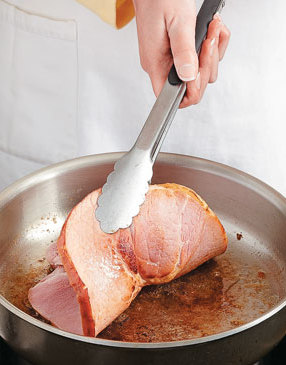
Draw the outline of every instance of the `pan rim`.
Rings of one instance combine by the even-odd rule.
[[[67,332],[54,327],[30,316],[13,305],[0,294],[0,304],[19,318],[41,329],[70,339],[97,345],[111,347],[118,347],[130,349],[159,349],[189,346],[195,345],[217,340],[237,334],[257,325],[273,316],[286,306],[286,296],[278,302],[273,308],[254,320],[243,325],[230,330],[218,333],[213,335],[186,340],[166,342],[154,342],[150,343],[138,342],[127,342],[110,340],[78,335]],[[201,158],[186,155],[170,153],[160,153],[158,157],[157,161],[161,163],[172,163],[179,164],[184,167],[190,167],[191,163],[192,168],[207,172],[214,173],[219,176],[233,180],[240,183],[244,182],[247,187],[256,191],[258,188],[260,194],[264,192],[271,195],[271,203],[283,209],[286,216],[286,198],[280,193],[262,181],[253,176],[242,171],[224,164]],[[86,167],[92,165],[100,159],[100,164],[108,162],[112,163],[123,155],[123,152],[116,152],[85,156],[65,161],[45,167],[30,174],[18,180],[9,186],[0,193],[0,210],[10,200],[26,189],[40,182],[56,176],[77,166]]]

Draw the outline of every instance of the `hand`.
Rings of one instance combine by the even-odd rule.
[[[199,61],[195,49],[195,33],[196,15],[195,0],[133,0],[135,8],[138,35],[140,58],[143,69],[149,74],[155,95],[158,96],[161,90],[173,63],[174,63],[178,74],[182,80],[187,82],[187,87],[186,94],[181,104],[181,107],[186,107],[193,104],[197,104],[201,99],[208,83],[212,83],[216,81],[218,73],[218,63],[223,58],[230,36],[230,32],[223,23],[219,14],[216,14],[208,29],[207,37],[202,46]]]

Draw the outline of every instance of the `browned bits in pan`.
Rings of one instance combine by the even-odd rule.
[[[240,260],[228,250],[226,253],[206,263],[190,273],[167,284],[162,285],[145,287],[131,304],[129,308],[100,333],[98,337],[113,340],[136,342],[148,342],[175,341],[202,337],[228,330],[244,324],[256,318],[267,311],[280,299],[275,293],[271,281],[271,275],[267,275],[267,270],[259,264],[259,266],[244,257]],[[9,301],[28,314],[42,321],[48,323],[41,316],[32,309],[27,297],[28,289],[53,270],[45,260],[41,262],[35,262],[30,268],[28,273],[19,266],[16,272],[10,273],[1,290]]]
[[[265,279],[266,275],[265,272],[261,271],[258,272],[258,277],[261,279]]]

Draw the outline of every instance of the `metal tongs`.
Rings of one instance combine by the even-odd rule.
[[[155,103],[146,121],[136,142],[130,151],[115,163],[114,170],[109,175],[98,200],[98,206],[95,212],[96,217],[100,224],[102,230],[107,233],[115,233],[118,229],[125,228],[130,226],[133,218],[139,213],[140,207],[143,203],[150,184],[153,173],[153,165],[178,108],[184,96],[186,89],[186,83],[180,80],[173,64],[164,86]],[[224,0],[205,0],[201,7],[197,17],[195,42],[197,54],[199,54],[202,43],[207,33],[208,26],[215,13],[220,12],[225,4]]]

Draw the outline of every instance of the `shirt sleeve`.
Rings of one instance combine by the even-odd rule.
[[[88,8],[92,11],[96,13],[101,19],[113,26],[119,29],[126,25],[133,18],[135,14],[133,5],[132,0],[76,0],[80,3]]]

